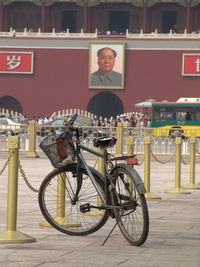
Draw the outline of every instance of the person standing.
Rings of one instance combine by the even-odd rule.
[[[38,125],[40,125],[44,124],[44,120],[40,117],[42,116],[39,116],[38,121]]]

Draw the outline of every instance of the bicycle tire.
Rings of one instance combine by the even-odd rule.
[[[149,229],[149,217],[147,205],[146,200],[144,194],[138,185],[138,181],[141,181],[138,173],[128,165],[124,164],[120,166],[118,165],[112,172],[112,179],[114,182],[115,187],[115,191],[111,192],[111,200],[113,205],[120,206],[120,209],[116,208],[115,207],[113,211],[119,227],[121,231],[124,236],[132,245],[139,246],[143,244],[146,240],[148,235]],[[142,181],[139,186],[143,185]]]
[[[40,186],[38,198],[40,209],[44,217],[50,225],[61,232],[71,235],[80,236],[90,234],[100,229],[107,221],[110,213],[106,210],[100,210],[93,208],[90,212],[82,213],[80,210],[80,205],[88,203],[96,206],[101,205],[101,202],[97,192],[92,183],[90,179],[86,175],[85,169],[81,168],[80,173],[84,175],[80,191],[78,195],[78,199],[76,203],[72,204],[72,198],[76,191],[77,187],[77,177],[72,173],[76,166],[75,164],[72,164],[56,169],[49,173],[43,181]],[[90,168],[94,176],[97,183],[104,193],[104,184],[102,180],[94,170]]]

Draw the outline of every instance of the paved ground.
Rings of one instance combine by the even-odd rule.
[[[167,266],[200,267],[200,190],[190,190],[191,194],[166,194],[165,191],[173,188],[175,183],[174,179],[175,175],[175,163],[172,161],[164,165],[153,161],[151,164],[151,193],[161,197],[161,199],[148,200],[148,204],[150,216],[150,230],[148,239],[144,245],[140,247],[132,247],[124,238],[117,227],[105,245],[100,246],[113,225],[114,221],[108,221],[104,227],[97,232],[91,235],[83,237],[74,237],[63,234],[51,228],[38,226],[44,220],[39,210],[37,198],[37,193],[30,190],[19,174],[18,202],[17,231],[24,233],[36,238],[36,242],[30,243],[16,243],[6,244],[0,241],[0,266],[5,267],[31,267],[40,266],[44,267],[63,266],[71,267],[110,266],[163,267]],[[29,159],[21,152],[20,159],[25,172],[32,186],[38,189],[43,178],[52,168],[49,162],[43,155],[37,159]],[[6,168],[0,179],[0,239],[6,229],[7,197],[7,182],[8,172]],[[189,165],[182,165],[182,185],[189,183]],[[1,169],[7,157],[7,153],[0,153],[0,169]],[[200,169],[197,163],[196,170],[196,183],[200,183]],[[136,168],[143,178],[143,165]],[[90,159],[91,165],[95,162]]]

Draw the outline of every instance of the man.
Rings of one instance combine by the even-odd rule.
[[[115,63],[115,59],[117,55],[116,51],[108,47],[104,47],[97,51],[99,70],[91,74],[91,86],[113,87],[115,86],[117,87],[122,86],[122,74],[119,73],[115,71],[113,71],[113,68]]]

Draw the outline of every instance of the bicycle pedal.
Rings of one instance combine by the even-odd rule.
[[[90,203],[85,203],[87,204],[80,205],[80,212],[83,213],[90,212],[91,210],[91,208]]]

